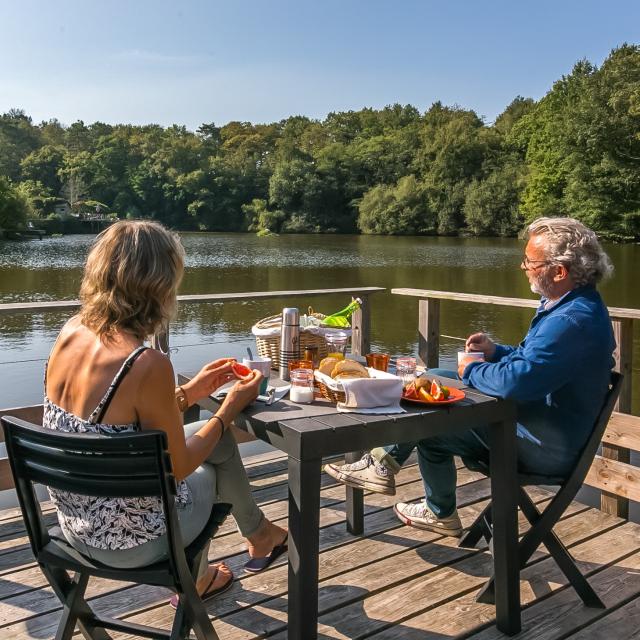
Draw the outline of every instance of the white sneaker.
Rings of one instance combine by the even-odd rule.
[[[387,467],[383,464],[375,460],[370,453],[366,453],[360,460],[354,463],[339,466],[329,463],[325,465],[324,469],[326,473],[338,481],[348,486],[371,491],[387,495],[396,495],[394,473]]]
[[[438,518],[424,502],[414,503],[407,503],[399,502],[394,507],[394,511],[397,516],[404,524],[418,528],[432,531],[450,536],[459,537],[462,532],[462,525],[456,509],[451,516],[444,518]]]

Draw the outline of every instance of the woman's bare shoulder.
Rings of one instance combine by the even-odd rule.
[[[138,374],[142,381],[147,385],[154,385],[161,381],[165,381],[170,378],[173,384],[174,378],[174,371],[171,362],[165,355],[154,349],[148,347],[138,358]]]

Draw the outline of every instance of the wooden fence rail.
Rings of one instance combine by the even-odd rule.
[[[391,290],[392,294],[418,298],[418,347],[419,357],[427,367],[432,368],[439,366],[440,334],[440,312],[441,300],[479,304],[487,304],[526,308],[537,308],[539,304],[538,300],[408,288],[396,288]],[[617,344],[615,355],[616,363],[616,370],[624,374],[623,386],[615,411],[625,414],[630,414],[632,409],[632,366],[633,344],[633,320],[640,320],[640,310],[636,309],[609,307],[609,311]],[[610,474],[615,467],[621,478],[627,477],[629,481],[626,485],[636,487],[640,479],[640,470],[630,466],[630,448],[619,443],[613,444],[604,440],[602,451],[602,462],[599,474],[590,473],[590,478]],[[628,518],[628,514],[630,491],[618,496],[604,487],[601,499],[601,508],[604,512]],[[609,460],[625,465],[624,467],[614,466]],[[640,430],[640,418],[633,421]],[[633,495],[640,495],[634,489]]]

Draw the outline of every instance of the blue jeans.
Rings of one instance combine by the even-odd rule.
[[[489,431],[487,426],[478,426],[463,433],[431,437],[415,442],[396,444],[372,450],[373,457],[397,473],[416,448],[417,450],[418,462],[424,486],[427,505],[436,516],[443,518],[450,516],[456,510],[456,497],[457,475],[454,459],[455,454],[460,456],[465,463],[477,461],[489,464]],[[564,476],[571,470],[573,461],[565,459],[553,459],[547,455],[542,455],[540,446],[522,436],[517,439],[519,469],[526,472],[554,476]],[[430,369],[429,374],[444,378],[460,379],[456,372],[444,369]]]

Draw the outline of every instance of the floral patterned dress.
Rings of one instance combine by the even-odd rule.
[[[163,535],[167,531],[160,497],[116,498],[86,496],[49,488],[50,497],[56,508],[60,526],[67,537],[78,540],[90,547],[111,550],[133,548]],[[133,351],[127,358],[98,405],[87,420],[75,416],[49,400],[46,394],[46,366],[43,425],[46,428],[65,432],[98,434],[107,436],[122,433],[140,431],[140,425],[136,423],[121,425],[106,424],[100,422],[120,383],[138,357],[147,347],[142,346]],[[185,482],[181,480],[178,484],[177,499],[177,508],[183,507],[191,502],[191,494]]]

